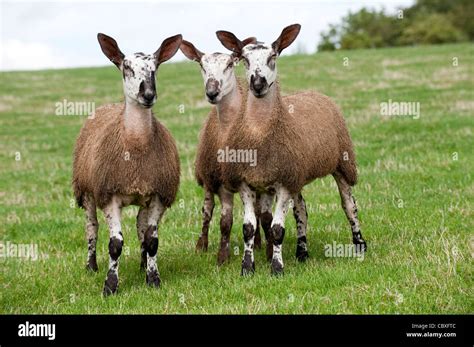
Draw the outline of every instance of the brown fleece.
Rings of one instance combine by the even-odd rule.
[[[137,139],[125,137],[123,121],[125,104],[113,104],[99,107],[95,113],[95,117],[87,120],[81,130],[77,140],[74,153],[73,176],[73,183],[74,193],[79,206],[83,206],[84,195],[88,193],[92,194],[99,208],[105,207],[110,201],[113,195],[117,194],[143,196],[158,195],[164,206],[169,207],[175,199],[178,190],[180,170],[179,159],[175,142],[168,130],[152,115],[152,132],[144,138]]]
[[[257,150],[257,165],[253,167],[246,163],[225,163],[222,167],[222,178],[227,188],[236,191],[240,182],[244,181],[255,189],[261,190],[280,182],[292,193],[299,193],[304,186],[315,179],[338,171],[342,173],[350,185],[355,185],[357,178],[356,162],[351,139],[341,112],[337,106],[329,97],[313,91],[303,92],[282,97],[280,93],[278,82],[276,84],[276,101],[272,107],[266,107],[263,103],[248,112],[252,113],[251,117],[244,111],[234,123],[229,135],[227,142],[230,148],[241,149]],[[348,160],[344,161],[344,152],[347,153]],[[288,112],[293,106],[293,113]],[[248,98],[254,97],[248,93]]]
[[[227,134],[222,131],[219,124],[219,117],[216,106],[213,106],[206,120],[200,133],[195,164],[195,176],[199,185],[204,186],[211,190],[213,193],[217,194],[219,188],[223,183],[221,179],[220,170],[221,164],[217,160],[218,149],[225,149],[226,144],[225,141]],[[243,106],[247,97],[248,85],[237,77],[237,87],[241,95]],[[232,117],[235,118],[239,117],[239,113]],[[243,112],[242,107],[240,112]]]

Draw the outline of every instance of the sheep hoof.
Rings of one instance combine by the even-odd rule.
[[[365,253],[367,250],[367,246],[366,241],[361,238],[357,239],[353,239],[353,242],[355,246],[356,253],[359,254]]]
[[[208,239],[207,235],[201,235],[198,240],[196,246],[196,251],[198,252],[200,251],[207,252],[208,248]]]
[[[230,257],[230,252],[229,247],[221,247],[219,250],[217,260],[217,264],[220,266],[229,261]]]
[[[251,254],[246,252],[242,261],[241,275],[244,276],[250,275],[254,274],[255,270],[255,263],[256,262],[252,261]]]
[[[309,254],[308,254],[307,250],[301,249],[302,248],[297,248],[296,255],[296,259],[300,262],[304,262],[309,258]]]
[[[152,287],[159,288],[161,283],[161,281],[159,275],[157,271],[150,271],[152,272],[147,272],[146,279],[147,286],[148,285]]]
[[[92,272],[98,272],[98,267],[95,256],[90,258],[92,259],[89,259],[87,264],[86,266],[86,270]]]
[[[284,274],[283,268],[283,264],[278,260],[276,259],[272,259],[271,266],[271,271],[272,275],[279,276]]]
[[[108,296],[116,293],[118,289],[118,277],[116,273],[110,270],[109,271],[107,275],[107,278],[104,285],[103,294],[104,296]]]

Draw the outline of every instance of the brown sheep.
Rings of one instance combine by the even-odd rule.
[[[220,178],[220,165],[217,154],[225,145],[224,140],[227,136],[227,132],[235,118],[241,111],[242,106],[246,99],[247,88],[246,83],[236,77],[234,71],[234,63],[239,60],[234,56],[222,53],[206,54],[200,51],[190,42],[183,40],[180,49],[187,58],[200,64],[205,86],[206,98],[213,106],[200,132],[195,165],[195,176],[198,184],[204,188],[205,195],[202,209],[203,221],[201,232],[196,245],[196,250],[208,251],[208,234],[215,204],[213,197],[217,194],[221,203],[221,218],[220,222],[221,238],[217,259],[218,265],[225,263],[230,257],[230,234],[233,222],[233,194],[225,189]],[[261,246],[260,234],[257,226],[255,240],[257,247]],[[251,37],[242,41],[244,45],[256,42],[255,38]],[[271,224],[267,223],[269,229]],[[272,243],[267,241],[267,245]]]
[[[246,83],[235,77],[234,68],[234,62],[239,60],[234,56],[221,53],[206,54],[201,52],[190,42],[183,40],[180,49],[187,58],[199,63],[204,81],[207,99],[211,104],[215,105],[211,110],[200,133],[195,166],[195,174],[198,184],[204,187],[205,197],[202,210],[203,216],[202,230],[195,249],[207,251],[209,225],[211,221],[214,207],[214,194],[218,195],[222,206],[220,226],[221,232],[221,240],[217,260],[219,266],[230,258],[230,234],[233,222],[233,194],[223,186],[220,174],[220,168],[221,164],[218,160],[218,153],[226,147],[225,140],[228,136],[228,131],[235,119],[243,110],[243,106],[247,98],[248,88]],[[267,241],[267,259],[271,261],[273,248],[270,230],[272,217],[271,210],[273,195],[258,197],[256,202],[257,212],[257,225],[255,235],[255,248],[261,248],[261,242],[259,230],[259,221],[262,225]],[[252,37],[241,41],[244,46],[257,41]]]
[[[140,206],[137,218],[137,230],[142,249],[141,267],[146,269],[146,283],[157,287],[161,284],[156,259],[158,244],[158,223],[165,211],[174,201],[178,190],[180,173],[179,158],[175,142],[168,130],[154,117],[151,109],[156,100],[155,74],[159,65],[173,56],[178,49],[182,39],[181,34],[166,39],[154,54],[148,55],[137,53],[125,57],[114,39],[103,34],[98,34],[98,40],[103,52],[122,72],[125,103],[102,106],[91,115],[82,128],[75,144],[73,170],[73,188],[78,205],[86,210],[86,234],[88,241],[88,254],[87,269],[98,272],[96,257],[96,246],[98,231],[96,208],[103,210],[110,230],[109,251],[109,268],[104,286],[104,295],[114,294],[118,288],[118,262],[123,246],[123,239],[120,222],[121,208],[130,205]]]
[[[234,124],[227,140],[228,145],[243,149],[254,150],[258,153],[258,165],[252,167],[240,164],[224,165],[222,169],[222,176],[226,187],[232,191],[239,191],[245,206],[244,225],[245,250],[242,265],[242,274],[252,273],[255,269],[253,253],[253,243],[255,226],[254,203],[257,193],[275,189],[277,197],[276,207],[271,227],[273,239],[273,257],[271,265],[273,275],[283,273],[283,263],[281,248],[285,232],[284,223],[290,200],[293,198],[298,211],[302,209],[300,196],[302,188],[313,180],[330,174],[334,176],[341,196],[342,206],[351,225],[354,243],[361,251],[365,251],[366,245],[360,231],[356,204],[351,192],[351,186],[355,185],[357,180],[356,162],[351,139],[341,112],[335,103],[328,97],[315,92],[304,92],[285,97],[281,96],[277,78],[276,57],[295,40],[300,30],[300,25],[296,24],[285,28],[277,40],[270,45],[261,43],[248,45],[244,47],[232,33],[224,31],[216,32],[224,46],[243,59],[250,91],[248,96],[245,110]],[[301,226],[298,231],[297,257],[307,257],[306,236],[306,226],[307,220],[304,215],[297,216],[295,211],[295,216],[301,220]]]

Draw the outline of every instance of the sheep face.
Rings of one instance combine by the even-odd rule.
[[[278,54],[270,45],[260,44],[252,44],[244,47],[242,51],[242,56],[246,69],[246,75],[249,87],[254,96],[260,98],[265,96],[275,81],[277,77],[276,59]]]
[[[122,63],[121,68],[123,79],[123,88],[127,101],[136,103],[146,108],[151,108],[157,99],[155,81],[155,74],[157,66],[153,55],[146,55],[142,53],[136,53],[125,58]]]
[[[215,53],[211,54],[204,54],[200,60],[201,72],[205,86],[205,91],[207,99],[211,104],[216,104],[220,102],[222,98],[231,92],[236,86],[236,80],[234,70],[235,59],[231,55],[220,53]]]
[[[228,31],[217,31],[216,34],[218,38],[225,47],[232,51],[235,56],[243,60],[246,67],[246,74],[249,87],[254,96],[261,98],[266,95],[275,81],[277,76],[276,59],[286,47],[288,47],[297,37],[301,28],[300,24],[294,24],[284,28],[279,37],[270,45],[258,42],[254,39],[250,41],[241,41],[232,33]]]
[[[151,108],[157,99],[155,83],[155,73],[160,64],[170,59],[177,52],[182,40],[182,35],[175,35],[164,40],[159,48],[152,54],[136,53],[126,57],[119,48],[117,42],[111,37],[99,32],[98,37],[99,43],[104,54],[121,70],[123,77],[123,85],[125,97],[127,103],[135,103],[145,108]]]

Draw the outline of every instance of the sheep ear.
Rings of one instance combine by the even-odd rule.
[[[295,40],[299,33],[301,28],[301,24],[295,24],[288,26],[283,29],[282,32],[278,38],[275,42],[273,42],[272,46],[273,50],[279,54],[280,54],[282,50],[288,47]]]
[[[200,62],[202,57],[205,54],[200,51],[191,43],[185,40],[182,40],[180,47],[180,49],[185,56],[190,60]]]
[[[182,42],[182,36],[183,35],[179,34],[168,38],[163,41],[160,47],[154,54],[155,59],[155,63],[157,66],[173,57],[179,48]]]
[[[248,38],[247,38],[242,41],[243,45],[244,48],[247,45],[252,44],[256,44],[257,40],[255,37],[250,37]]]
[[[124,55],[119,48],[117,42],[113,38],[102,33],[98,33],[97,37],[100,45],[103,52],[109,59],[111,61],[120,69],[122,63],[125,56]]]
[[[219,40],[223,45],[225,47],[233,52],[233,56],[241,57],[242,49],[244,46],[243,42],[241,42],[233,33],[226,31],[217,31],[216,33],[217,37]]]

